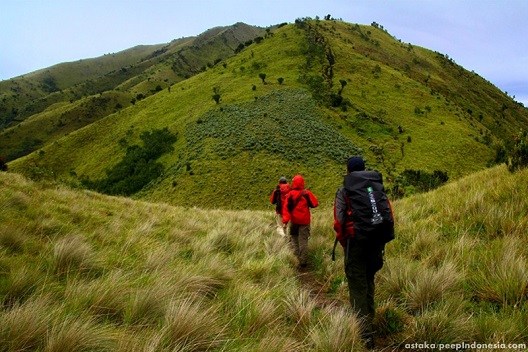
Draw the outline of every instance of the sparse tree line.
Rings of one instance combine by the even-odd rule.
[[[213,93],[212,98],[215,102],[216,104],[220,104],[221,100],[220,88],[215,86],[214,88],[213,86]],[[265,73],[259,73],[259,77],[264,85],[268,85],[268,82],[266,82],[267,74]],[[278,84],[281,85],[285,82],[283,77],[278,77],[277,80]],[[257,86],[254,84],[252,84],[252,90],[255,91],[257,90]]]

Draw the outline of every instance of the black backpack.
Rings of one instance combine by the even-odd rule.
[[[280,214],[282,214],[282,206],[281,193],[280,186],[277,186],[275,190],[273,195],[273,199],[272,204],[276,204],[276,212]]]
[[[343,232],[350,226],[353,226],[354,232],[354,237],[359,241],[368,241],[375,244],[384,244],[394,239],[394,219],[389,201],[385,193],[381,173],[372,171],[355,171],[345,175],[344,186],[340,191],[344,192],[347,208],[344,225],[343,226]],[[335,250],[337,243],[336,238],[332,259],[335,260]]]
[[[355,171],[346,175],[344,183],[344,190],[348,209],[347,213],[351,214],[351,218],[354,228],[354,236],[359,240],[367,240],[379,243],[386,243],[394,239],[394,220],[389,201],[385,193],[381,173],[372,171]]]

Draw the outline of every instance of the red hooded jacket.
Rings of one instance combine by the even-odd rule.
[[[318,201],[311,191],[304,189],[304,178],[300,175],[296,175],[292,180],[292,189],[288,194],[285,201],[284,201],[282,214],[283,218],[283,223],[286,224],[291,221],[293,224],[300,225],[307,225],[311,223],[310,208],[318,207]],[[289,210],[288,204],[296,206],[293,209]]]

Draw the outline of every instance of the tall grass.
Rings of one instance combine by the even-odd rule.
[[[260,350],[268,343],[274,343],[273,350],[304,350],[312,343],[305,336],[319,329],[317,306],[308,293],[298,297],[302,289],[295,275],[295,260],[283,238],[277,237],[273,225],[273,216],[265,212],[234,212],[179,208],[103,196],[90,192],[80,192],[28,182],[15,174],[1,174],[1,181],[15,190],[0,194],[0,221],[13,234],[2,242],[0,265],[0,290],[3,306],[0,316],[2,323],[0,343],[5,351],[32,349],[55,351],[74,345],[86,350],[107,349],[147,351],[200,350]]]
[[[318,351],[337,351],[341,352],[359,350],[363,348],[361,341],[361,323],[357,316],[346,309],[330,307],[323,311],[315,327],[310,332],[308,336],[312,342],[313,350]]]
[[[525,315],[528,304],[528,226],[527,222],[528,206],[525,196],[528,192],[528,184],[524,181],[528,175],[528,169],[511,175],[503,165],[470,176],[449,184],[435,191],[396,201],[393,205],[396,219],[396,239],[386,246],[385,265],[376,276],[376,301],[378,305],[375,321],[378,331],[388,345],[395,347],[415,342],[452,343],[467,341],[519,343],[528,341]],[[344,281],[341,250],[334,265],[326,265],[325,260],[333,234],[330,223],[326,219],[326,229],[320,234],[327,240],[313,241],[321,268],[316,268],[321,280]],[[335,288],[334,297],[344,301],[347,297],[346,292]],[[330,220],[332,213],[328,210],[315,215]]]
[[[115,339],[109,326],[98,323],[89,318],[81,316],[73,316],[66,313],[64,305],[58,302],[53,302],[49,296],[37,296],[22,304],[17,304],[7,311],[2,313],[2,319],[0,319],[0,351],[30,351],[39,350],[52,352],[67,351],[113,351],[115,344]]]
[[[338,248],[336,262],[331,261],[333,237],[331,206],[323,206],[313,211],[312,234],[309,242],[312,285],[304,287],[295,268],[295,260],[285,241],[274,232],[273,213],[252,211],[224,211],[174,207],[100,195],[30,182],[18,175],[0,173],[0,183],[5,190],[0,195],[0,224],[9,234],[0,243],[0,351],[36,350],[56,351],[78,346],[80,350],[155,351],[192,350],[241,351],[362,351],[360,323],[349,307],[342,253]],[[376,301],[378,305],[374,322],[382,345],[389,350],[414,342],[459,343],[463,341],[521,343],[528,339],[527,218],[527,171],[511,174],[505,172],[505,167],[497,167],[445,186],[433,192],[393,202],[398,229],[396,239],[386,246],[385,264],[376,277]],[[314,290],[333,303],[322,305],[313,294]]]

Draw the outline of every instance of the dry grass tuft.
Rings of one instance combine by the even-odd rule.
[[[84,351],[114,351],[116,343],[115,338],[110,329],[102,325],[90,320],[84,320],[78,317],[57,317],[54,322],[46,338],[46,346],[44,349],[45,352]]]
[[[361,322],[354,313],[347,309],[333,307],[324,309],[322,315],[307,336],[313,346],[313,350],[318,351],[333,351],[340,352],[362,350],[363,348],[361,338]]]
[[[508,305],[517,306],[526,301],[528,297],[528,264],[526,260],[520,252],[517,239],[510,238],[502,240],[495,252],[490,253],[489,258],[483,258],[479,266],[475,276],[471,277],[471,283],[474,288],[475,295],[477,299],[494,303],[498,303],[504,306]]]
[[[471,316],[464,312],[464,306],[460,304],[460,300],[456,297],[438,303],[434,309],[424,311],[419,315],[415,316],[413,323],[405,333],[408,336],[407,341],[431,341],[447,343],[460,343],[460,341],[472,341],[472,327]]]
[[[130,277],[126,276],[119,272],[114,272],[102,278],[91,280],[73,279],[69,280],[65,289],[65,298],[75,307],[80,310],[89,312],[95,317],[99,319],[109,319],[117,323],[123,322],[130,294]]]
[[[462,276],[457,270],[455,266],[451,263],[446,263],[438,269],[423,267],[419,267],[414,273],[414,275],[408,283],[404,292],[405,299],[407,308],[411,311],[418,313],[422,312],[443,299],[444,296],[453,294],[459,287],[462,280]]]
[[[12,223],[8,222],[0,223],[0,248],[5,248],[11,251],[16,252],[22,252],[25,243],[28,239],[29,235],[26,227],[19,224]]]
[[[17,304],[10,309],[2,313],[0,321],[0,351],[31,351],[40,349],[47,337],[48,331],[48,326],[51,320],[50,299],[38,297],[34,299],[29,300],[22,304]]]
[[[379,335],[384,336],[401,333],[405,330],[407,325],[411,323],[412,319],[410,315],[392,301],[385,301],[376,307],[376,313],[373,324],[374,324],[375,328]]]
[[[33,293],[39,285],[42,279],[41,277],[41,273],[26,266],[24,266],[14,269],[12,269],[6,277],[4,285],[6,290],[2,290],[3,295],[1,303],[6,306],[10,306],[16,303],[21,303]]]
[[[54,246],[55,272],[59,275],[65,275],[88,271],[92,266],[92,261],[93,251],[91,246],[79,235],[71,235],[58,240]]]
[[[163,287],[152,287],[146,288],[138,289],[132,296],[126,310],[124,319],[127,324],[138,325],[149,325],[147,324],[155,325],[162,320],[166,313],[168,301],[167,293]]]
[[[317,306],[316,302],[311,299],[309,292],[301,288],[298,292],[292,292],[292,294],[288,296],[284,299],[285,310],[288,318],[294,322],[294,330],[299,329],[303,331],[312,325],[314,318],[314,311],[316,310]]]
[[[203,302],[195,302],[188,298],[182,300],[172,301],[169,305],[161,332],[162,339],[161,340],[164,345],[172,350],[204,351],[215,347],[219,343],[222,337],[222,333],[219,327],[219,319],[215,308]]]

